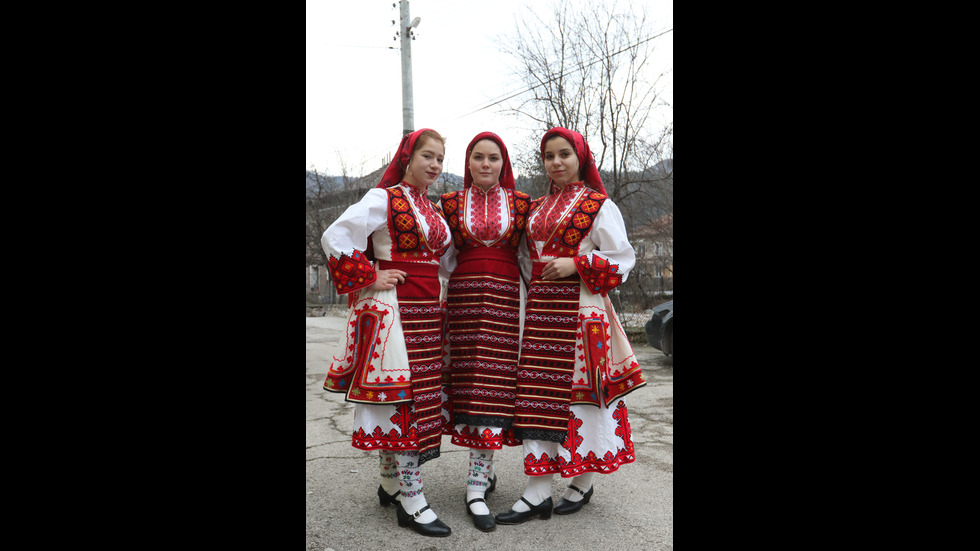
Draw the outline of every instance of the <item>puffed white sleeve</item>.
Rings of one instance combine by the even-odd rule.
[[[623,217],[618,207],[612,200],[607,198],[597,214],[588,236],[595,245],[595,249],[576,258],[576,268],[589,290],[596,294],[605,294],[625,281],[636,262],[635,251],[629,242]]]
[[[339,294],[346,293],[370,286],[375,278],[374,266],[364,253],[367,247],[369,236],[375,231],[384,227],[387,223],[388,196],[384,189],[376,188],[368,191],[360,201],[350,206],[326,229],[321,238],[321,245],[328,257],[331,279]]]

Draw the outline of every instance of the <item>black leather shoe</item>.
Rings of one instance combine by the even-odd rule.
[[[569,488],[579,492],[584,497],[580,501],[574,502],[562,498],[554,509],[554,513],[563,515],[575,513],[581,509],[585,504],[589,502],[593,494],[594,486],[590,488],[588,492],[584,492],[573,485],[569,485]]]
[[[484,532],[488,532],[492,531],[497,527],[493,517],[489,514],[485,515],[478,515],[472,512],[469,506],[473,503],[478,502],[486,503],[483,498],[474,498],[466,503],[466,509],[468,514],[473,517],[473,522],[475,527]]]
[[[397,497],[400,493],[400,490],[395,492],[393,495],[389,495],[384,491],[383,487],[379,485],[378,492],[379,501],[381,506],[386,506],[393,503],[397,502]]]
[[[525,502],[531,509],[526,512],[517,512],[512,509],[504,513],[497,514],[495,518],[497,523],[508,525],[520,524],[538,514],[543,521],[551,517],[553,508],[553,502],[551,497],[549,497],[536,506],[527,501],[524,497],[520,499]]]
[[[451,535],[451,529],[444,523],[438,519],[426,524],[417,523],[415,519],[423,512],[430,507],[427,505],[413,514],[407,513],[399,501],[396,509],[398,525],[401,527],[409,527],[418,533],[425,536],[440,537],[445,537]]]

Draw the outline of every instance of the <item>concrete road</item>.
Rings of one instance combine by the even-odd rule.
[[[397,525],[394,506],[380,507],[376,493],[380,478],[377,452],[361,451],[350,446],[353,408],[341,395],[322,391],[330,355],[340,338],[345,319],[339,313],[328,311],[323,317],[306,317],[306,541],[308,550],[360,551],[389,549],[430,551],[529,550],[631,549],[661,551],[673,550],[673,392],[673,359],[644,344],[634,348],[649,384],[625,397],[637,459],[612,474],[595,476],[593,499],[575,515],[554,515],[548,520],[533,519],[521,525],[501,525],[487,534],[476,529],[465,509],[464,500],[469,450],[452,444],[444,435],[440,456],[423,465],[423,483],[427,501],[442,521],[450,526],[453,534],[444,538],[425,537]],[[522,495],[525,485],[521,447],[507,448],[495,452],[494,463],[499,483],[487,500],[493,515],[508,510]],[[556,504],[570,480],[554,476],[553,499]]]

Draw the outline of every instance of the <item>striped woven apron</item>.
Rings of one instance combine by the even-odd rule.
[[[520,310],[520,297],[519,270],[513,248],[469,247],[459,253],[457,267],[449,284],[448,299],[448,322],[452,367],[452,425],[511,427],[514,415],[515,380],[519,350]]]
[[[404,418],[411,418],[416,427],[416,434],[419,444],[419,464],[439,456],[443,425],[441,393],[441,371],[443,363],[444,314],[439,299],[441,287],[438,277],[438,265],[417,263],[379,260],[381,269],[399,269],[408,273],[404,283],[396,285],[399,310],[411,372],[413,403],[398,404],[398,412]]]
[[[543,440],[563,442],[567,434],[572,381],[575,362],[576,334],[580,287],[580,280],[577,273],[568,278],[552,280],[541,280],[541,271],[547,262],[534,262],[528,292],[521,353],[517,376],[517,394],[514,425],[515,436],[521,439]]]

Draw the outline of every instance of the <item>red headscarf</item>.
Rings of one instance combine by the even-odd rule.
[[[499,180],[501,187],[512,190],[515,189],[515,182],[507,149],[502,139],[496,134],[492,132],[481,132],[472,139],[466,149],[466,167],[464,170],[464,189],[469,187],[473,184],[473,179],[469,169],[469,158],[473,148],[477,142],[484,139],[488,139],[494,142],[500,147],[503,161],[502,167]]]
[[[542,160],[544,160],[545,143],[552,137],[558,136],[562,137],[570,142],[575,150],[578,158],[580,174],[583,178],[585,185],[605,195],[607,194],[601,180],[595,161],[588,145],[584,138],[580,133],[560,127],[554,127],[546,132],[541,142],[541,152]],[[551,181],[552,191],[555,183]]]
[[[428,131],[435,131],[428,128],[422,128],[403,136],[393,159],[385,171],[380,182],[376,187],[379,188],[386,188],[397,184],[402,181],[407,167],[409,163],[417,141],[423,132]]]

